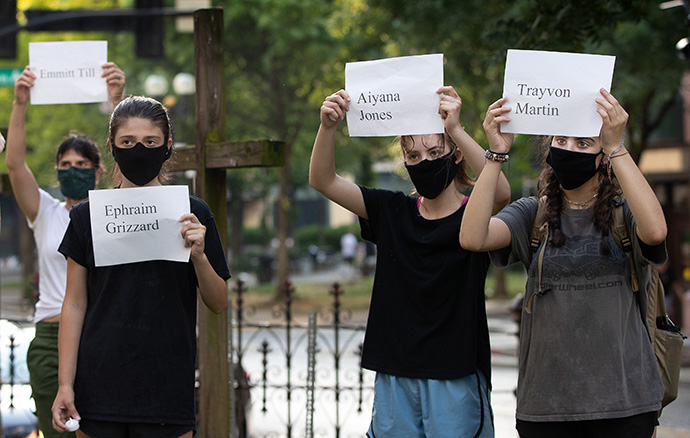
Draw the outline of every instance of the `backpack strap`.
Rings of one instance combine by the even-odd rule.
[[[546,196],[542,196],[539,200],[537,209],[530,236],[530,248],[532,253],[532,257],[537,257],[537,267],[538,289],[530,298],[525,309],[528,314],[531,314],[532,303],[535,297],[544,295],[549,289],[543,291],[542,284],[542,280],[543,258],[549,233],[549,224],[544,220],[546,208]],[[545,241],[544,245],[540,244]]]
[[[624,213],[623,202],[620,200],[612,212],[613,223],[611,227],[612,235],[616,243],[624,252],[629,261],[631,277],[631,283],[633,292],[637,293],[640,289],[639,280],[636,267],[633,256],[632,242],[625,222]]]

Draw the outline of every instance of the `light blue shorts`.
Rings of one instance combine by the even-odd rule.
[[[445,437],[460,438],[494,438],[493,414],[490,403],[490,396],[484,375],[478,371],[474,374],[460,379],[447,380],[422,379],[398,377],[380,373],[376,374],[372,422],[367,433],[367,438],[422,438],[426,437],[441,438]]]

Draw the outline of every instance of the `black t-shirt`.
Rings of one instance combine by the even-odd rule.
[[[195,423],[194,382],[196,351],[196,327],[197,279],[192,262],[149,261],[95,268],[89,208],[89,202],[85,201],[71,209],[70,223],[59,249],[61,253],[88,269],[88,303],[81,336],[74,387],[76,408],[83,418],[103,421],[190,424]],[[217,228],[209,208],[201,199],[190,196],[191,211],[206,228],[205,252],[217,275],[227,280],[230,276]]]
[[[362,237],[377,245],[377,265],[363,350],[362,366],[375,371],[403,377],[439,379],[456,379],[471,375],[479,368],[490,381],[490,347],[485,305],[484,285],[489,263],[488,254],[465,251],[459,244],[459,230],[465,205],[446,218],[428,221],[419,214],[415,198],[397,192],[361,187],[369,220],[360,218]]]

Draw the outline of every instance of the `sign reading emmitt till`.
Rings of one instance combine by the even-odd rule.
[[[96,267],[152,260],[163,260],[185,262],[189,261],[190,249],[185,247],[181,232],[183,225],[179,220],[181,216],[190,212],[188,186],[156,186],[106,190],[93,190],[89,192],[90,211],[95,262]]]

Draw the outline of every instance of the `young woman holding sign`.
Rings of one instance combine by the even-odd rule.
[[[597,110],[603,123],[599,137],[587,138],[556,136],[547,138],[543,150],[543,166],[539,181],[539,197],[521,198],[493,217],[489,207],[498,183],[503,161],[507,161],[514,135],[501,133],[500,124],[510,120],[505,97],[489,107],[484,124],[489,143],[488,161],[473,190],[461,228],[460,238],[462,246],[477,251],[491,251],[492,262],[500,267],[520,260],[529,272],[522,314],[517,399],[517,428],[522,438],[570,437],[649,438],[654,430],[663,390],[655,358],[632,288],[628,258],[613,240],[611,228],[615,208],[621,208],[629,233],[641,290],[649,282],[649,264],[662,264],[666,257],[665,239],[667,231],[663,212],[657,198],[625,148],[622,138],[629,116],[612,95],[602,88]],[[546,235],[531,248],[532,228],[546,223]],[[537,219],[538,207],[543,202],[543,218]]]
[[[37,247],[39,266],[39,294],[34,317],[36,333],[27,353],[27,363],[30,373],[30,381],[40,429],[46,438],[61,436],[52,429],[51,407],[58,388],[58,362],[57,337],[66,279],[66,260],[56,251],[67,227],[70,209],[88,196],[88,191],[95,188],[103,172],[98,147],[92,140],[82,134],[72,134],[64,138],[57,151],[56,158],[57,175],[64,202],[59,201],[38,186],[33,173],[25,161],[26,143],[25,112],[36,77],[27,66],[14,84],[15,97],[8,132],[6,162],[14,195],[32,230]],[[110,101],[116,104],[122,99],[126,76],[115,63],[105,63],[103,69],[102,76],[106,81]]]
[[[219,236],[210,208],[200,199],[190,196],[191,213],[182,216],[181,243],[191,249],[190,261],[186,263],[155,260],[95,268],[90,216],[88,201],[76,206],[70,214],[70,223],[59,250],[67,259],[67,287],[59,336],[60,355],[59,390],[53,406],[53,425],[59,431],[67,430],[69,417],[81,421],[79,437],[191,437],[195,428],[194,381],[196,349],[197,288],[204,303],[215,313],[222,311],[227,305],[226,281],[230,276]],[[172,152],[172,130],[166,108],[155,100],[142,97],[127,97],[115,108],[111,116],[108,146],[114,156],[121,178],[121,188],[160,186],[161,168]]]
[[[484,165],[484,151],[463,129],[459,121],[461,101],[453,87],[442,87],[437,92],[440,96],[439,113],[444,122],[445,134],[412,135],[400,138],[405,165],[420,197],[411,197],[399,192],[363,187],[341,177],[335,173],[334,148],[336,130],[349,108],[350,97],[343,89],[327,97],[320,110],[321,125],[315,141],[310,164],[310,184],[328,198],[359,216],[362,237],[378,245],[377,266],[363,350],[362,366],[377,372],[373,415],[368,437],[493,437],[493,420],[489,399],[490,377],[490,354],[484,295],[484,283],[489,263],[488,255],[466,251],[459,243],[459,228],[467,198],[455,187],[471,185],[464,166],[467,161],[475,174],[480,174]],[[495,213],[508,202],[510,195],[507,180],[502,177],[488,206]]]

